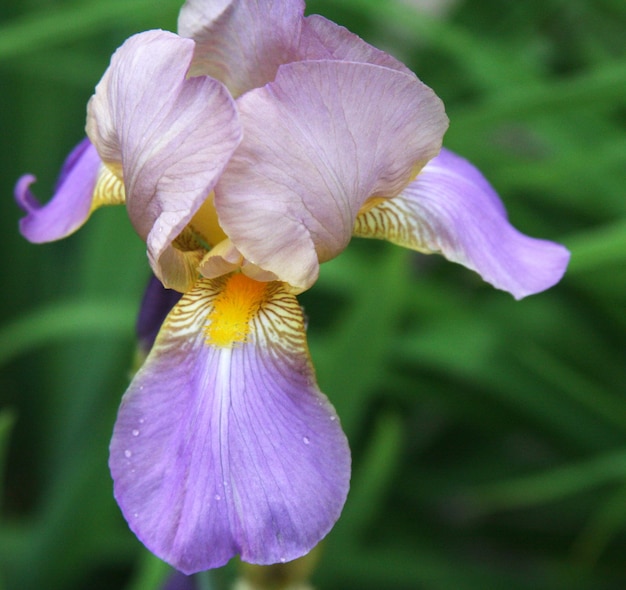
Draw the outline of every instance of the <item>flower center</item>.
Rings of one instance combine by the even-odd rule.
[[[251,331],[250,323],[267,298],[268,283],[253,280],[241,273],[236,273],[227,278],[223,289],[213,302],[213,308],[208,315],[207,322],[204,330],[207,344],[219,347],[229,348],[238,343],[245,342]]]
[[[219,243],[227,237],[220,225],[214,203],[214,193],[211,193],[203,204],[193,217],[189,223],[194,232],[197,232],[208,245],[212,247]]]

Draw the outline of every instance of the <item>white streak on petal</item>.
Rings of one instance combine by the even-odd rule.
[[[237,553],[246,561],[265,564],[294,559],[309,551],[330,529],[341,511],[347,493],[350,467],[349,448],[332,406],[317,387],[307,349],[301,308],[279,282],[253,286],[238,274],[213,280],[203,280],[177,304],[167,318],[148,359],[125,394],[111,444],[110,465],[115,484],[115,496],[131,528],[152,552],[182,571],[190,573],[220,566]],[[228,342],[229,325],[217,335],[210,330],[212,322],[240,319],[229,281],[238,275],[236,283],[244,288],[243,309],[257,310],[248,318],[247,331],[230,330],[243,338]],[[215,337],[222,345],[210,344]],[[222,315],[213,313],[221,307]]]

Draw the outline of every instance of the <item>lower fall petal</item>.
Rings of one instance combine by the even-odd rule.
[[[186,574],[222,565],[237,553],[246,562],[268,564],[294,559],[308,552],[331,529],[343,506],[349,486],[350,458],[347,442],[332,406],[318,388],[308,353],[300,305],[281,283],[260,283],[238,273],[215,279],[203,279],[174,307],[164,324],[148,359],[135,377],[122,401],[111,445],[110,465],[115,484],[115,496],[132,530],[152,552]]]
[[[20,221],[20,232],[31,242],[40,243],[61,239],[73,233],[85,223],[93,210],[103,205],[124,203],[124,185],[101,161],[94,147],[88,139],[84,139],[74,148],[65,161],[58,179],[52,199],[44,205],[40,204],[32,193],[29,187],[37,180],[31,175],[26,175],[20,178],[15,188],[16,203],[28,214]]]
[[[510,224],[503,205],[496,193],[479,171],[466,160],[443,148],[439,155],[426,165],[416,179],[397,197],[385,200],[362,212],[357,218],[354,230],[356,236],[379,238],[426,253],[440,253],[450,260],[461,264],[479,273],[483,279],[498,288],[509,292],[517,299],[540,292],[554,285],[562,278],[569,260],[569,253],[563,246],[549,241],[532,238],[521,233]]]

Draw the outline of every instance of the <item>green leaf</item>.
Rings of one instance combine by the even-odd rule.
[[[163,587],[168,575],[173,571],[171,567],[160,559],[155,556],[147,550],[144,550],[138,563],[136,572],[134,576],[126,587],[126,590],[155,590]]]
[[[565,240],[572,253],[572,258],[567,271],[568,275],[575,275],[579,276],[591,270],[595,270],[600,267],[617,265],[626,263],[626,220],[621,220],[612,224],[587,230]]]
[[[403,431],[403,425],[398,415],[388,412],[378,417],[364,457],[362,457],[355,469],[351,486],[351,493],[345,508],[342,518],[350,528],[351,533],[358,535],[364,531],[383,502],[393,475],[398,467],[400,455],[402,451]]]
[[[408,263],[410,255],[408,251],[388,246],[385,250],[386,255],[379,258],[373,274],[371,258],[363,265],[345,265],[350,258],[337,262],[346,278],[350,280],[356,295],[333,331],[322,339],[311,339],[312,353],[322,389],[327,393],[335,406],[347,433],[352,433],[360,423],[367,407],[368,393],[375,391],[378,384],[384,381],[385,368],[390,352],[395,330],[401,316],[406,295],[404,287],[409,267]]]
[[[466,497],[480,514],[488,514],[499,511],[543,504],[558,501],[570,496],[594,489],[606,484],[626,481],[626,450],[619,450],[598,455],[588,460],[541,472],[478,487],[469,490]]]
[[[0,507],[2,503],[4,488],[4,480],[6,457],[8,449],[10,437],[16,417],[14,411],[10,409],[4,409],[0,411]]]
[[[14,358],[31,350],[66,338],[96,334],[112,334],[132,336],[137,306],[120,301],[82,301],[66,301],[48,305],[32,312],[0,328],[0,365],[5,364]]]
[[[171,21],[180,6],[179,2],[172,0],[160,0],[156,3],[150,0],[109,0],[105,2],[97,0],[88,3],[82,2],[72,5],[62,6],[43,12],[32,13],[0,26],[0,62],[12,59],[25,54],[40,51],[46,51],[52,46],[67,43],[93,35],[116,25],[146,27],[148,18],[163,22]]]

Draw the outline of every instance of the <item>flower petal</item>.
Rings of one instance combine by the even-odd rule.
[[[413,72],[399,61],[390,55],[374,47],[343,27],[319,15],[310,15],[303,20],[301,37],[297,60],[336,60],[375,64],[403,72],[414,76]]]
[[[443,148],[440,155],[427,164],[417,178],[397,197],[382,203],[359,216],[355,225],[355,236],[381,238],[403,246],[428,253],[436,252],[479,273],[483,279],[498,288],[509,292],[517,299],[542,291],[556,284],[563,276],[569,260],[569,252],[559,244],[529,237],[519,232],[509,223],[504,206],[493,189],[479,171],[466,160]]]
[[[139,348],[143,355],[147,355],[153,344],[164,320],[175,304],[179,301],[181,294],[176,291],[164,288],[158,279],[152,275],[144,292],[136,325],[136,330]]]
[[[212,280],[204,279],[175,306],[165,322],[147,361],[136,375],[122,401],[111,444],[110,466],[115,484],[115,496],[132,530],[151,551],[186,574],[222,565],[238,552],[244,561],[262,564],[291,560],[308,552],[331,528],[344,505],[349,483],[350,460],[347,442],[332,406],[317,387],[308,352],[301,308],[281,283],[259,283],[238,273]]]
[[[266,282],[278,280],[276,275],[255,265],[244,258],[234,245],[230,239],[225,239],[210,250],[204,257],[198,266],[198,270],[205,278],[216,278],[222,275],[235,271],[240,270],[247,276],[258,281]]]
[[[235,96],[273,80],[280,65],[295,60],[304,8],[303,0],[222,0],[211,2],[204,0],[188,0],[181,9],[178,22],[178,30],[180,35],[194,39],[197,44],[191,73],[209,75],[222,81]]]
[[[216,278],[222,275],[230,273],[239,269],[243,262],[243,258],[230,239],[226,238],[211,249],[204,257],[198,267],[198,271],[206,278]]]
[[[241,138],[241,130],[232,98],[221,83],[210,78],[187,78],[187,71],[191,62],[194,42],[163,31],[150,31],[133,36],[118,49],[89,104],[87,130],[102,159],[114,169],[123,167],[129,215],[136,230],[147,243],[150,260],[155,273],[167,287],[185,290],[193,278],[186,267],[184,255],[170,246],[210,194],[216,181]]]
[[[216,187],[215,202],[221,226],[246,259],[301,290],[308,288],[317,278],[319,262],[331,259],[344,249],[349,241],[358,211],[369,197],[388,197],[399,193],[421,166],[438,152],[447,123],[442,103],[431,90],[414,77],[391,69],[374,65],[339,61],[308,61],[281,66],[275,82],[249,92],[237,100],[244,132],[243,141]]]
[[[95,149],[88,139],[84,139],[70,153],[63,164],[52,199],[44,205],[40,204],[31,192],[30,187],[36,180],[32,175],[21,176],[15,188],[16,203],[28,214],[20,221],[20,231],[30,242],[41,243],[61,239],[73,233],[86,222],[92,211],[101,206],[111,204],[120,204],[124,202],[124,186],[101,161]]]
[[[197,578],[191,575],[186,575],[178,571],[174,570],[169,575],[165,583],[162,587],[162,590],[199,590],[199,585],[197,582]]]

